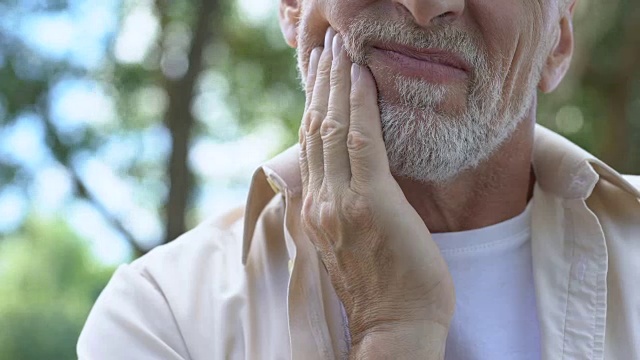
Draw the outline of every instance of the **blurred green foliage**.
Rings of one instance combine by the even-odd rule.
[[[551,94],[541,96],[538,116],[538,122],[560,133],[603,160],[622,173],[640,174],[640,3],[636,0],[617,0],[609,1],[583,0],[578,2],[575,13],[575,46],[573,60],[568,74],[558,89]]]
[[[20,233],[6,238],[0,244],[0,325],[0,360],[75,359],[75,342],[92,305],[110,277],[114,269],[98,263],[90,251],[88,243],[80,238],[62,221],[42,221],[35,219],[28,219]]]

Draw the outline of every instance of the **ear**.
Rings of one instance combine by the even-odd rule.
[[[301,2],[304,0],[280,0],[279,13],[279,19],[281,30],[286,42],[290,47],[295,48],[297,47],[297,40],[298,24],[301,12]]]
[[[557,37],[547,59],[542,71],[540,83],[538,85],[539,90],[545,93],[549,93],[556,89],[566,74],[570,66],[574,48],[573,16],[577,0],[571,0],[569,6],[563,10],[560,15],[557,32],[556,30]]]

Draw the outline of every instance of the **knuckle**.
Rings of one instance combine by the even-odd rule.
[[[365,101],[357,90],[351,90],[357,92],[352,93],[350,101],[351,109],[352,112],[362,112],[367,110],[367,107]]]
[[[320,126],[323,122],[326,116],[325,112],[315,108],[310,108],[307,112],[305,116],[305,122],[309,125],[308,128],[310,133],[315,132]]]
[[[335,229],[338,224],[338,218],[337,213],[332,205],[328,203],[324,203],[319,210],[318,219],[318,225],[325,231],[329,232]]]
[[[307,235],[317,248],[328,251],[333,240],[337,235],[337,230],[339,227],[339,217],[332,203],[328,202],[319,202],[308,195],[305,199],[301,212],[301,220]]]
[[[339,121],[335,119],[335,117],[330,115],[325,118],[321,125],[320,132],[323,139],[328,139],[337,136],[344,131],[345,126]]]
[[[332,71],[332,64],[331,60],[327,57],[326,58],[322,58],[317,70],[317,78],[329,79],[331,75]]]
[[[314,206],[315,206],[313,198],[310,194],[305,197],[302,205],[300,217],[303,225],[309,228],[313,228],[314,226],[313,220]]]
[[[348,149],[353,152],[360,152],[364,151],[370,147],[371,143],[370,139],[358,130],[353,129],[348,132],[347,145]]]
[[[343,82],[341,81],[345,78],[344,72],[341,68],[340,66],[332,66],[330,74],[331,78],[331,87],[334,88],[344,88]]]
[[[349,223],[353,227],[357,229],[371,229],[373,222],[373,204],[369,199],[363,196],[355,195],[357,196],[352,196],[346,201],[342,201],[340,210],[345,222]]]

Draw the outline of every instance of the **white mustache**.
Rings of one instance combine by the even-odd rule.
[[[431,48],[444,50],[458,55],[472,66],[472,75],[479,76],[490,68],[490,62],[486,52],[477,37],[472,34],[449,25],[445,26],[439,26],[428,29],[421,28],[407,19],[392,22],[362,17],[352,22],[344,36],[345,48],[353,61],[363,65],[367,64],[370,51],[370,44],[377,42],[394,43],[410,47],[421,49]]]

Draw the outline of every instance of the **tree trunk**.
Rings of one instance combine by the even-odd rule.
[[[169,194],[166,206],[166,224],[165,243],[171,241],[186,231],[186,213],[192,196],[194,181],[194,176],[188,164],[188,153],[194,120],[191,111],[191,104],[194,93],[196,80],[203,68],[203,51],[206,45],[210,42],[213,35],[214,16],[219,10],[219,0],[201,0],[197,6],[198,12],[188,57],[189,66],[185,75],[177,80],[166,80],[166,87],[169,100],[169,105],[166,116],[165,121],[171,135],[172,145],[172,151],[168,167],[169,179]]]

